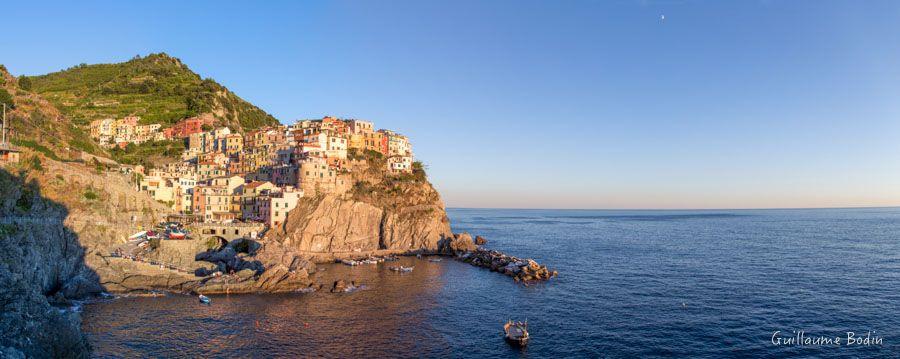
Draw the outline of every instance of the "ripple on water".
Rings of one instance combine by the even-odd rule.
[[[383,265],[358,267],[330,266],[324,275],[365,282],[369,290],[340,294],[321,293],[303,294],[213,296],[213,306],[199,306],[195,297],[129,298],[84,304],[83,325],[99,357],[496,357],[519,356],[550,357],[657,357],[812,356],[816,357],[889,356],[900,349],[890,338],[899,332],[900,284],[900,209],[729,211],[614,211],[474,210],[450,209],[454,230],[487,236],[489,246],[517,256],[534,258],[560,272],[560,277],[547,283],[526,288],[498,274],[453,261],[431,262],[404,257],[402,264],[417,266],[408,276],[387,271]],[[883,347],[823,348],[772,347],[770,339],[775,330],[834,335],[872,330],[887,337]],[[533,340],[524,352],[503,343],[500,325],[508,319],[529,319]]]

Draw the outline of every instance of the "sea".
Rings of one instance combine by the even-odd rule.
[[[336,294],[325,292],[266,295],[215,295],[208,307],[190,296],[116,298],[83,305],[82,324],[97,358],[161,357],[410,358],[641,358],[664,357],[709,358],[738,357],[900,357],[900,208],[862,208],[858,209],[819,209],[675,211],[448,209],[454,231],[485,236],[488,248],[535,260],[559,272],[557,279],[526,287],[503,275],[447,258],[438,263],[408,256],[399,263],[415,267],[411,273],[395,273],[382,264],[351,267],[337,264],[321,266],[323,282],[339,278],[355,281],[364,287],[353,292]],[[531,339],[525,348],[512,347],[503,340],[502,325],[508,320],[527,321]]]

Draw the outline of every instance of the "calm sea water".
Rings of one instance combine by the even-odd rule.
[[[437,263],[411,258],[402,259],[416,269],[407,275],[390,272],[383,265],[362,267],[328,266],[323,277],[352,279],[367,285],[369,289],[345,294],[315,293],[311,294],[214,296],[212,306],[199,306],[194,297],[126,298],[85,305],[82,322],[98,357],[504,357],[731,357],[735,356],[860,357],[900,356],[900,208],[875,209],[772,210],[758,211],[667,211],[449,210],[454,229],[488,237],[487,247],[534,259],[559,271],[561,276],[544,284],[524,288],[504,276],[447,259]],[[532,340],[526,350],[511,348],[502,339],[501,326],[509,318],[529,321]],[[775,346],[771,341],[775,330],[788,338],[801,329],[809,336],[841,337],[841,346]],[[847,331],[881,337],[882,345],[846,346]]]

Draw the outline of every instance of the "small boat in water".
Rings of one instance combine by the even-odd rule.
[[[198,298],[200,303],[205,304],[210,304],[211,301],[210,298],[204,295],[200,294]]]
[[[378,260],[376,259],[367,259],[359,261],[360,264],[377,264],[378,262]]]
[[[409,272],[413,271],[414,266],[409,267],[401,266],[393,266],[388,268],[391,269],[389,270],[400,272]]]
[[[359,262],[354,260],[348,259],[345,259],[341,260],[341,264],[342,263],[349,266],[357,266],[361,263]]]
[[[398,261],[399,259],[398,257],[394,256],[387,256],[382,259],[385,261]]]
[[[443,260],[440,258],[433,258],[429,259],[429,262],[440,262]]]
[[[527,345],[529,334],[527,330],[527,322],[514,322],[510,319],[504,326],[505,336],[505,340],[512,345],[523,346]]]

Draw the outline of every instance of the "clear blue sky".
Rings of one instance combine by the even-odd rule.
[[[900,1],[515,1],[405,1],[221,3],[196,1],[157,1],[155,6],[124,2],[61,2],[53,5],[15,0],[4,5],[4,36],[0,38],[0,60],[15,74],[42,74],[82,63],[117,62],[153,52],[166,52],[179,58],[204,77],[212,77],[285,122],[325,115],[368,119],[411,136],[417,156],[429,166],[429,174],[449,206],[552,208],[714,208],[900,205]]]

